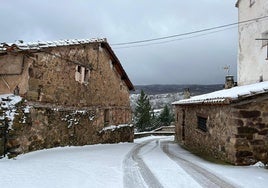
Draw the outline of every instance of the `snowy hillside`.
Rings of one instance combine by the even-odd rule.
[[[153,109],[159,109],[163,108],[166,103],[169,107],[174,102],[183,99],[183,91],[188,87],[191,93],[191,96],[194,96],[212,92],[214,91],[221,90],[223,86],[220,84],[216,84],[218,85],[151,85],[135,86],[135,91],[131,93],[130,98],[131,106],[132,110],[134,110],[137,104],[136,103],[140,95],[141,90],[143,90],[149,97],[150,103]]]
[[[159,109],[164,108],[164,107],[166,103],[169,107],[175,101],[177,101],[183,99],[183,93],[169,93],[165,94],[149,95],[148,95],[150,102],[151,105],[153,109]],[[137,105],[137,101],[140,95],[141,94],[132,94],[130,95],[131,107],[133,111]]]

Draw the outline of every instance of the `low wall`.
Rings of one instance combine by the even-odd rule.
[[[266,164],[268,163],[268,99],[260,97],[255,99],[228,105],[186,105],[176,106],[177,122],[176,120],[175,139],[177,141],[191,150],[191,151],[196,152],[237,165],[249,165],[254,164],[259,161],[261,161]],[[208,131],[203,131],[198,128],[197,117],[201,115],[207,117],[206,126]]]
[[[13,117],[10,117],[11,121],[7,122],[3,119],[1,124],[7,124],[8,131],[5,136],[6,140],[6,148],[10,158],[19,154],[41,149],[48,148],[73,145],[74,146],[78,146],[91,144],[106,143],[132,142],[134,138],[134,129],[132,125],[116,126],[116,129],[104,129],[103,118],[101,110],[94,108],[94,114],[92,114],[93,108],[75,109],[58,108],[44,107],[28,106],[22,101],[14,106],[13,109],[1,109],[3,114],[5,110],[13,113]]]

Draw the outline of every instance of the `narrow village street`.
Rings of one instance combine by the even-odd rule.
[[[169,149],[170,145],[174,146],[174,142],[168,139],[156,138],[144,141],[135,146],[128,154],[124,161],[124,187],[154,187],[158,188],[165,187],[175,187],[179,185],[183,187],[226,187],[224,188],[238,187],[224,179],[219,177],[208,170],[195,163],[190,159],[192,158],[187,158],[187,152],[179,147],[177,147],[178,151],[176,152]]]
[[[150,187],[154,188],[161,187],[167,188],[180,187],[191,188],[206,187],[246,187],[250,188],[255,187],[265,187],[268,183],[268,174],[267,170],[258,166],[236,166],[215,164],[204,160],[196,156],[181,148],[174,140],[173,136],[150,136],[145,138],[135,139],[135,143],[101,144],[78,147],[61,147],[27,153],[19,156],[14,159],[9,159],[5,158],[0,160],[0,177],[1,187],[10,188],[16,187],[39,188],[45,188],[49,187],[58,188],[62,187],[71,188],[79,187],[82,188],[86,187],[95,188],[103,187],[120,188],[137,188]]]
[[[132,0],[100,1],[58,1],[14,0],[1,2],[0,13],[2,19],[0,41],[0,188],[207,188],[268,188],[268,0],[236,0],[218,1],[212,0],[190,1],[138,1]]]

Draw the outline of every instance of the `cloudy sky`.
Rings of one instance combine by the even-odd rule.
[[[0,7],[1,27],[0,42],[14,42],[21,39],[27,42],[66,39],[76,39],[107,38],[131,80],[135,85],[140,84],[210,84],[223,83],[226,72],[223,69],[224,66],[230,66],[230,73],[236,76],[237,46],[237,27],[229,27],[196,34],[143,43],[124,45],[115,45],[117,44],[171,36],[190,32],[237,22],[237,10],[235,7],[236,0],[188,0],[186,1],[178,0],[68,0],[0,0]]]

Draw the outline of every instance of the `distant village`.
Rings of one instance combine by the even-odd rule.
[[[71,39],[55,41],[42,41],[26,43],[19,41],[15,43],[0,43],[0,156],[14,157],[20,154],[42,149],[63,146],[76,146],[103,143],[133,142],[137,128],[134,111],[130,104],[130,92],[135,90],[134,86],[115,53],[106,39],[71,40]],[[238,42],[237,77],[237,83],[233,75],[226,75],[224,89],[202,95],[192,96],[189,90],[185,89],[184,98],[166,105],[172,106],[174,113],[173,125],[160,123],[156,132],[171,131],[175,136],[175,141],[189,150],[200,153],[236,165],[250,165],[259,161],[268,164],[268,34],[267,23],[260,20],[267,18],[268,4],[266,0],[254,1],[237,0],[236,6],[239,14],[238,28],[239,38]],[[144,135],[154,134],[148,132]]]

